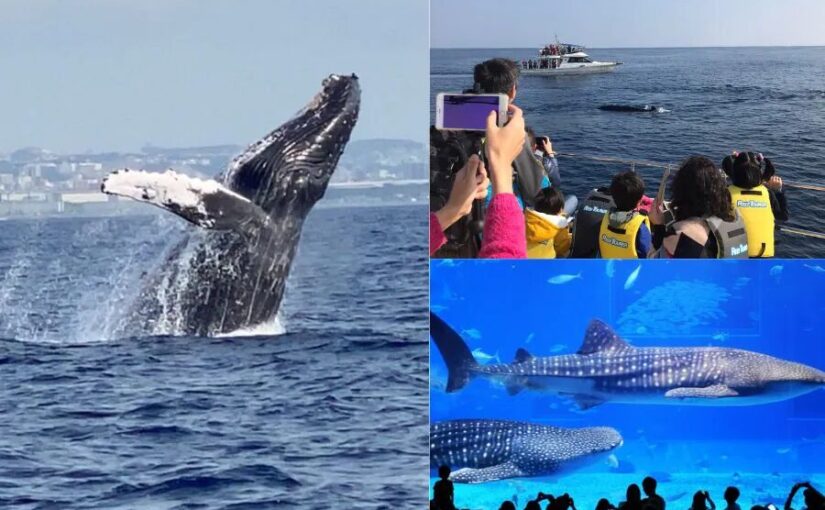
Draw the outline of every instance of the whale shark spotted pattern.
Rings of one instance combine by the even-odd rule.
[[[539,476],[556,472],[563,468],[575,466],[584,461],[593,460],[594,456],[610,451],[622,444],[622,438],[618,431],[609,427],[563,428],[513,421],[476,419],[437,422],[430,425],[430,467],[447,465],[457,469],[450,475],[453,481],[461,483],[478,483],[509,478]]]
[[[607,402],[669,404],[724,405],[748,405],[780,401],[822,388],[825,383],[825,373],[809,366],[741,349],[711,347],[659,347],[639,348],[631,346],[603,322],[594,319],[587,329],[582,346],[576,354],[541,357],[535,357],[523,349],[518,349],[513,363],[480,365],[469,354],[469,349],[459,335],[436,315],[431,313],[431,335],[447,365],[449,372],[446,392],[458,391],[473,377],[485,377],[503,381],[511,395],[526,389],[541,391],[572,397],[583,410]]]

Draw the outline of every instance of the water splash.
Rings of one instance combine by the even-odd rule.
[[[218,338],[247,337],[262,336],[278,336],[286,333],[286,329],[283,321],[279,313],[273,320],[254,326],[244,328],[231,332],[217,335]]]

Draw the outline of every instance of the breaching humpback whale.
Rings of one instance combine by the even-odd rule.
[[[210,336],[256,326],[274,320],[282,300],[286,281],[297,247],[303,223],[311,208],[323,195],[358,117],[361,91],[356,76],[330,75],[323,83],[322,89],[303,110],[233,159],[224,172],[213,180],[201,180],[173,172],[155,173],[125,169],[113,172],[101,184],[101,191],[153,204],[179,216],[202,229],[188,231],[183,239],[172,248],[161,265],[143,283],[143,287],[118,329],[116,335],[165,334],[186,334]]]
[[[622,444],[622,438],[618,431],[609,427],[561,428],[522,422],[484,419],[470,419],[436,422],[430,425],[430,467],[445,465],[458,469],[451,474],[451,480],[461,483],[478,483],[517,477],[531,477],[542,476],[594,460],[598,454],[606,453]]]
[[[825,373],[812,367],[745,350],[713,347],[632,347],[602,321],[593,320],[588,327],[581,347],[576,354],[541,357],[535,357],[523,349],[518,349],[513,363],[480,365],[476,362],[462,338],[439,317],[431,312],[431,335],[449,370],[446,392],[458,391],[473,377],[479,376],[503,381],[511,395],[525,389],[549,392],[573,398],[582,410],[607,402],[658,404],[733,405],[751,405],[785,400],[822,388],[825,383]]]

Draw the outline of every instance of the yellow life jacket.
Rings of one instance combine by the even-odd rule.
[[[611,227],[609,224],[609,217],[610,213],[606,213],[602,220],[599,233],[599,249],[601,258],[608,259],[621,259],[638,258],[636,247],[636,240],[638,232],[644,222],[650,230],[650,225],[648,217],[642,214],[636,214],[627,222],[617,227]]]
[[[540,213],[528,207],[525,211],[526,234],[527,242],[527,258],[555,258],[559,256],[565,257],[569,252],[571,237],[568,227],[569,219],[559,215],[549,215]]]
[[[769,192],[763,184],[750,189],[746,189],[731,185],[729,189],[731,195],[733,207],[738,211],[744,222],[747,235],[748,253],[749,257],[774,257],[774,237],[775,219],[771,208]]]

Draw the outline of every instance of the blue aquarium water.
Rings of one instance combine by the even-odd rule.
[[[785,180],[823,185],[825,162],[825,107],[825,48],[759,48],[627,49],[594,49],[589,52],[594,59],[625,62],[615,72],[595,75],[555,77],[522,76],[515,102],[524,109],[526,122],[540,135],[550,135],[557,151],[676,163],[693,154],[705,154],[718,163],[734,149],[760,151],[772,159]],[[523,60],[536,56],[537,49],[431,50],[431,91],[434,111],[435,93],[472,88],[472,66],[493,56]],[[608,184],[611,175],[627,167],[570,158],[559,158],[564,193],[583,195],[594,187]],[[825,222],[815,206],[825,200],[822,192],[787,189],[791,218],[789,225],[825,233]],[[782,233],[778,235],[777,255],[788,258],[825,256],[825,241]],[[605,104],[656,105],[671,111],[664,113],[623,113],[600,111],[598,107]],[[642,173],[651,196],[655,195],[662,170],[637,167]]]
[[[228,338],[163,337],[114,339],[107,335],[122,313],[122,305],[137,293],[142,276],[186,224],[170,216],[0,221],[0,469],[0,507],[25,509],[320,508],[420,508],[426,492],[427,413],[426,266],[424,209],[420,206],[318,209],[308,217],[278,323],[265,336]]]
[[[825,280],[825,265],[820,261],[652,261],[559,260],[554,263],[444,260],[431,262],[431,309],[461,335],[479,363],[511,363],[520,347],[539,357],[574,354],[581,348],[584,332],[593,318],[602,320],[635,347],[727,347],[757,352],[825,370],[825,303],[820,297]],[[615,504],[624,500],[624,488],[650,474],[656,476],[669,508],[688,508],[695,490],[709,490],[718,505],[728,484],[741,487],[741,508],[772,502],[781,507],[793,482],[811,480],[821,491],[825,486],[825,391],[815,384],[809,393],[772,403],[743,406],[730,405],[732,398],[713,406],[605,402],[583,410],[571,397],[525,389],[511,396],[502,383],[476,376],[459,391],[446,393],[447,369],[442,355],[431,340],[431,421],[477,418],[514,420],[561,427],[611,426],[621,433],[625,444],[608,454],[593,456],[587,465],[536,478],[516,478],[473,485],[455,484],[458,507],[496,509],[502,500],[517,498],[521,506],[540,491],[556,494],[570,491],[579,509],[594,508],[598,498],[606,497]],[[804,507],[800,496],[793,508]]]

